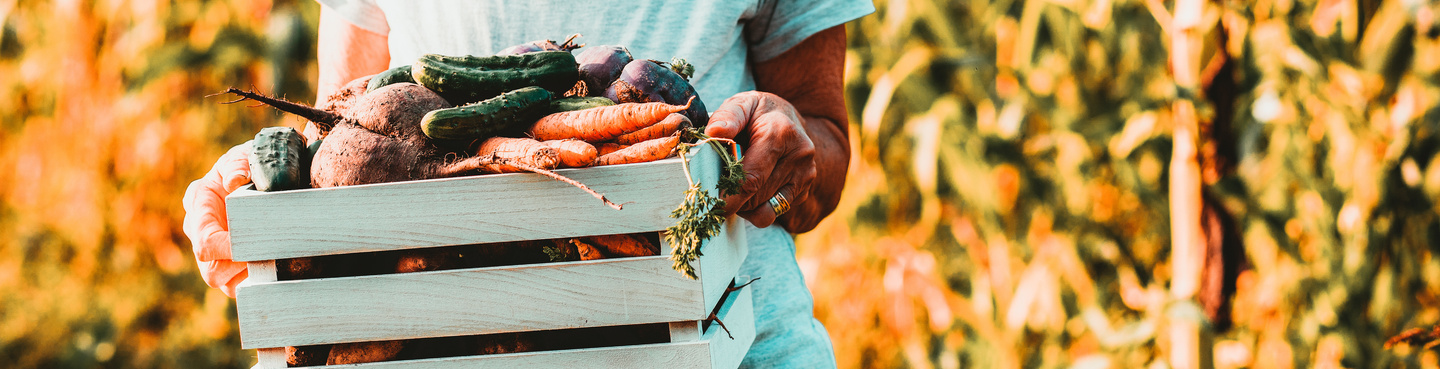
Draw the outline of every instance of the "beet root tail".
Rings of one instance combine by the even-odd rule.
[[[252,91],[246,91],[231,87],[220,94],[235,94],[241,98],[224,103],[228,104],[248,100],[253,100],[270,106],[285,112],[296,115],[315,123],[322,135],[326,134],[344,118],[337,114],[302,104],[288,101],[280,98],[276,98]]]

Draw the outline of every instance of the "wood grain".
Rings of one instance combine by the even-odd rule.
[[[703,319],[711,310],[704,305],[700,284],[671,269],[671,261],[661,256],[564,263],[280,282],[251,285],[239,290],[237,304],[243,348],[257,348],[400,339],[681,321]]]
[[[738,367],[755,338],[752,293],[748,288],[736,291],[718,313],[735,337],[731,338],[716,324],[712,324],[700,341],[525,353],[478,356],[472,356],[338,366],[323,366],[316,369],[352,368],[357,369],[440,369],[485,368],[510,369],[519,367],[530,368],[702,368],[733,369]]]
[[[625,207],[615,211],[577,188],[536,174],[524,173],[479,176],[265,193],[251,190],[238,190],[227,198],[234,261],[249,261],[437,246],[659,231],[675,223],[668,214],[680,204],[688,184],[679,158],[647,163],[556,171],[587,185]],[[703,176],[718,177],[718,166],[713,150],[697,150],[690,170]],[[703,184],[714,187],[712,181]]]
[[[700,326],[700,321],[697,320],[693,321],[689,321],[673,322],[669,323],[670,342],[681,342],[698,341],[701,335]]]
[[[753,308],[748,288],[731,295],[718,312],[734,336],[733,340],[715,325],[700,333],[697,321],[708,316],[730,284],[748,252],[742,220],[731,218],[719,235],[707,242],[696,266],[702,280],[693,282],[674,270],[665,256],[387,275],[276,282],[273,259],[468,244],[659,231],[675,223],[667,216],[683,199],[687,169],[677,158],[658,162],[560,171],[625,205],[626,210],[616,211],[572,187],[532,174],[496,175],[270,193],[241,189],[228,198],[234,260],[250,261],[251,277],[236,292],[243,348],[259,348],[261,367],[272,367],[277,358],[283,367],[283,346],[384,340],[670,322],[678,343],[362,364],[356,368],[559,367],[736,367],[755,338]],[[713,193],[721,159],[710,149],[695,150],[688,168],[690,177]]]
[[[275,261],[258,261],[247,263],[248,278],[238,287],[242,289],[251,285],[264,283],[275,282],[278,276]],[[278,369],[288,367],[287,356],[283,347],[277,347],[273,348],[263,348],[257,349],[257,361],[256,368],[267,369]]]
[[[527,368],[592,368],[596,369],[663,368],[702,368],[708,365],[711,358],[710,346],[705,342],[695,342],[655,344],[557,351],[459,357],[406,361],[371,363],[354,365],[313,367],[319,369],[470,369],[489,368],[504,369]]]
[[[698,260],[697,273],[700,279],[704,296],[705,306],[713,307],[717,305],[727,289],[731,284],[748,254],[744,221],[733,215],[725,224],[720,233],[703,243],[701,248],[702,254]],[[744,284],[749,279],[736,282]]]

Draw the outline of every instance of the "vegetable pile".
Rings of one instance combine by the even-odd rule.
[[[709,115],[689,81],[693,68],[678,58],[669,63],[633,59],[626,47],[606,45],[586,48],[574,43],[575,35],[561,43],[545,40],[510,47],[494,56],[425,55],[412,64],[350,81],[318,108],[233,88],[225,92],[240,96],[236,101],[254,100],[307,119],[318,129],[319,137],[310,142],[288,126],[265,128],[253,140],[252,171],[258,191],[345,186],[491,173],[534,172],[577,186],[614,208],[622,208],[584,185],[549,170],[645,162],[672,157],[703,140],[718,148],[725,147],[699,133]],[[479,245],[469,245],[377,253],[288,259],[276,262],[281,280],[412,272],[531,263],[659,255],[657,234],[634,234]],[[286,348],[291,366],[356,363],[441,356],[559,349],[588,345],[571,339],[549,340],[542,334],[516,334],[430,339],[423,345],[408,344],[414,340],[354,343]],[[689,262],[699,255],[698,243],[718,230],[723,202],[692,183],[685,202],[674,214],[681,221],[666,235],[680,249],[675,251],[676,269],[694,278]],[[655,329],[639,328],[604,333],[604,342],[648,340]],[[728,153],[725,178],[743,178],[732,141]]]

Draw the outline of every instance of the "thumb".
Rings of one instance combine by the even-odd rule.
[[[752,114],[754,110],[756,99],[752,96],[744,94],[737,94],[724,102],[716,111],[711,114],[710,119],[705,128],[705,134],[712,137],[732,139],[736,138],[739,134],[752,119]]]

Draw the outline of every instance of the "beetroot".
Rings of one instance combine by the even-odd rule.
[[[342,121],[334,127],[312,160],[311,169],[312,187],[318,188],[436,178],[454,174],[452,170],[446,170],[443,155],[449,151],[440,148],[420,131],[420,119],[428,111],[450,107],[449,103],[433,92],[419,85],[408,83],[401,83],[383,87],[364,95],[354,102]]]
[[[634,59],[624,46],[606,45],[586,47],[576,58],[579,68],[580,79],[585,82],[587,89],[584,96],[602,96],[607,87],[620,75],[624,67]]]
[[[538,40],[508,47],[499,51],[494,55],[516,55],[542,51],[570,51],[585,46],[582,44],[575,44],[574,40],[580,36],[580,34],[573,34],[566,39],[563,43],[559,44],[552,40]]]
[[[231,88],[228,92],[269,105],[312,121],[326,137],[311,161],[311,185],[316,188],[450,177],[473,171],[492,162],[490,158],[469,158],[449,163],[444,158],[465,155],[460,149],[448,147],[430,139],[421,132],[419,122],[426,112],[451,106],[443,98],[420,85],[409,83],[401,83],[386,86],[348,101],[348,109],[332,112]]]
[[[365,94],[370,80],[374,75],[357,78],[348,82],[339,89],[333,92],[326,98],[324,102],[317,104],[316,108],[338,114],[344,111],[348,111],[352,102]]]
[[[657,61],[651,60],[634,60],[627,64],[619,76],[605,91],[604,96],[618,103],[664,102],[669,104],[680,105],[686,104],[693,96],[695,99],[691,107],[682,113],[694,123],[703,126],[708,120],[708,111],[694,89],[689,83],[686,77]],[[685,67],[689,64],[675,63],[678,67]]]

